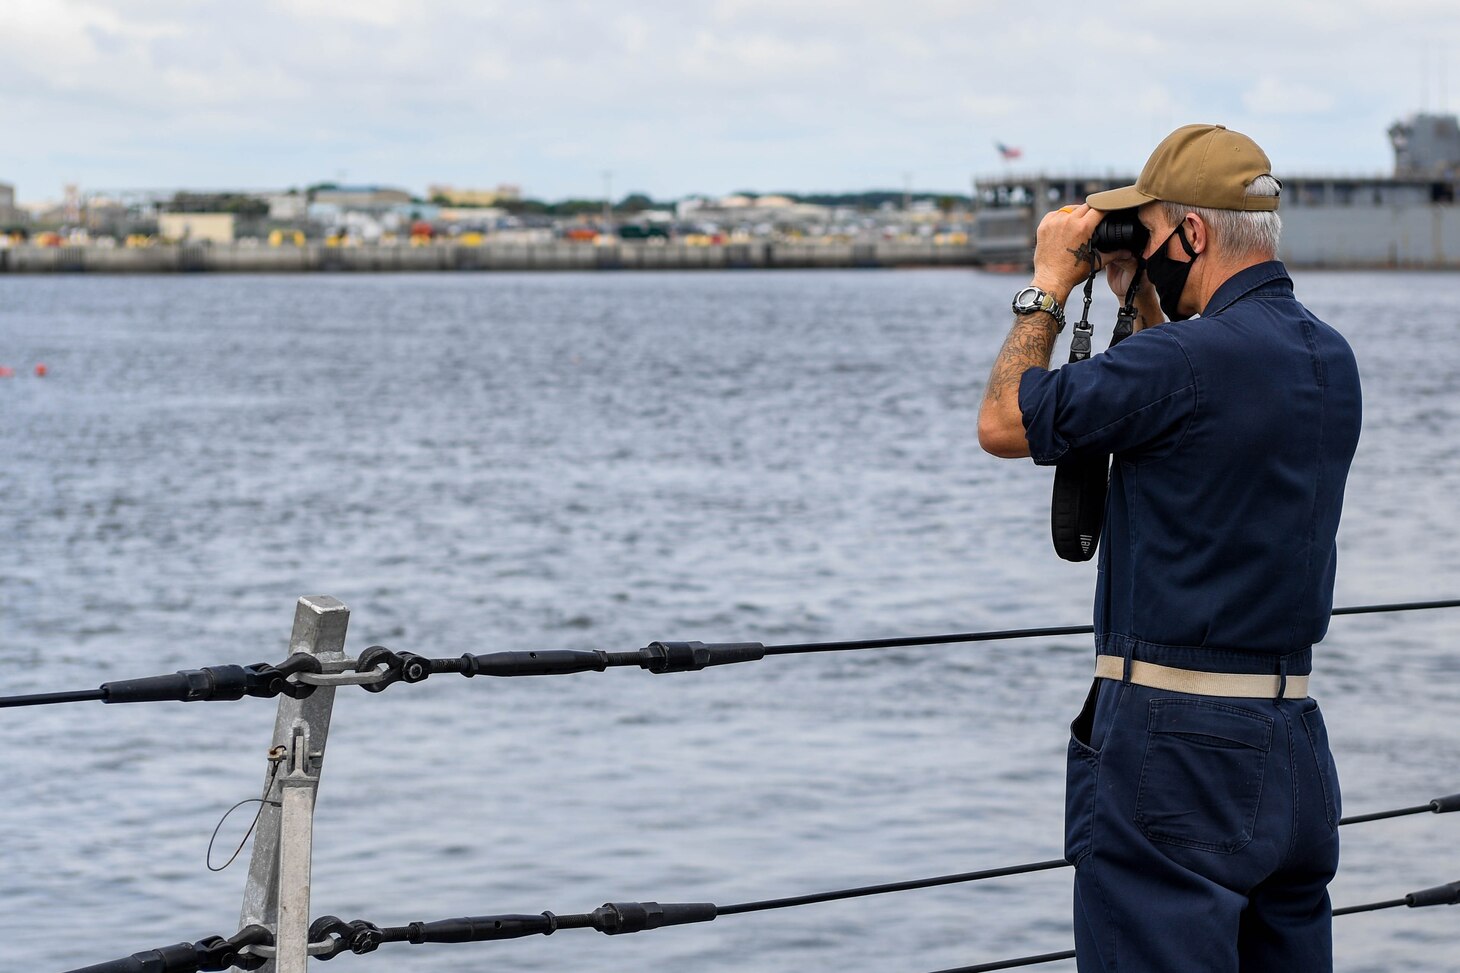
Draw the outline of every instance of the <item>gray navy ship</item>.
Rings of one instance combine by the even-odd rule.
[[[1393,175],[1363,177],[1290,175],[1278,172],[1284,186],[1280,211],[1283,223],[1281,260],[1298,267],[1460,269],[1460,209],[1455,204],[1460,181],[1460,126],[1455,115],[1419,113],[1393,124],[1388,131],[1395,157]],[[1134,174],[1096,176],[1033,174],[977,179],[974,184],[976,249],[983,263],[1026,265],[1032,252],[1034,227],[1046,212],[1100,191],[1133,183]]]

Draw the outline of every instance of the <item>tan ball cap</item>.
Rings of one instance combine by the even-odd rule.
[[[1246,189],[1259,175],[1271,175],[1270,161],[1260,147],[1249,137],[1219,125],[1194,124],[1181,127],[1165,138],[1152,153],[1134,185],[1090,195],[1085,202],[1094,210],[1108,211],[1135,207],[1158,200],[1222,210],[1270,211],[1278,209],[1278,196],[1246,196]]]

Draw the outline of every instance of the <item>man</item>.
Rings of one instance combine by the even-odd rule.
[[[1084,206],[1050,213],[1038,227],[1032,286],[1016,297],[1014,326],[994,365],[979,419],[979,443],[996,455],[1050,464],[1087,455],[1114,454],[1094,603],[1098,677],[1072,731],[1067,770],[1066,857],[1075,867],[1075,928],[1079,970],[1130,973],[1322,973],[1332,968],[1328,883],[1337,867],[1340,796],[1322,717],[1307,691],[1312,645],[1323,638],[1331,610],[1337,530],[1345,481],[1359,435],[1360,393],[1355,358],[1343,338],[1299,303],[1277,253],[1279,187],[1266,156],[1250,138],[1218,126],[1190,124],[1158,145],[1134,186],[1092,195]],[[1122,298],[1141,257],[1145,270],[1135,334],[1114,348],[1054,371],[1047,370],[1066,299],[1102,259],[1087,243],[1106,212],[1133,207],[1150,235],[1143,254],[1122,256],[1104,269]]]

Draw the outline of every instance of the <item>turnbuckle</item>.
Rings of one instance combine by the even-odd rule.
[[[396,682],[417,683],[429,677],[433,671],[431,659],[406,651],[396,652],[384,646],[376,645],[367,648],[358,658],[357,671],[366,673],[380,666],[385,666],[375,681],[361,684],[367,692],[379,693]]]
[[[270,676],[276,676],[280,684],[278,690],[274,695],[281,693],[295,699],[305,698],[314,692],[315,686],[289,677],[320,673],[322,669],[321,661],[317,656],[301,652],[293,654],[280,665],[275,667],[264,664],[252,668],[261,668],[270,670]]]
[[[431,660],[408,652],[395,652],[383,646],[376,645],[366,649],[358,659],[347,659],[340,662],[327,663],[320,669],[297,676],[299,683],[310,688],[355,685],[372,692],[379,692],[395,682],[420,682],[434,671]]]
[[[273,945],[273,933],[265,927],[257,924],[246,926],[227,939],[217,936],[207,937],[196,942],[194,946],[198,971],[223,971],[235,968],[248,971],[258,970],[267,961],[266,957],[252,952],[241,952],[246,947]]]
[[[346,922],[335,916],[324,916],[314,921],[309,928],[310,954],[324,962],[346,951],[361,955],[376,950],[384,941],[384,934],[378,926],[363,919]]]

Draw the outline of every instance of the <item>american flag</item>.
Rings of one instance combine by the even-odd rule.
[[[1022,157],[1022,150],[1017,147],[1008,146],[999,142],[994,142],[995,146],[1003,161],[1012,161]]]

